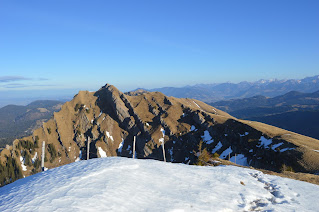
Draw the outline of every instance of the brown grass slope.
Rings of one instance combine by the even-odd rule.
[[[166,158],[170,162],[196,164],[197,156],[193,153],[197,151],[199,142],[204,140],[203,147],[212,153],[222,154],[228,148],[232,149],[230,157],[240,153],[245,156],[250,166],[279,172],[283,166],[290,167],[299,172],[319,173],[319,152],[313,150],[319,150],[319,141],[274,127],[260,123],[240,120],[233,117],[226,113],[197,100],[168,97],[158,92],[144,92],[130,96],[124,94],[111,85],[107,84],[96,92],[81,91],[71,101],[64,104],[59,112],[54,113],[53,118],[47,122],[40,128],[34,131],[33,135],[22,139],[16,139],[12,145],[0,153],[0,186],[4,185],[24,176],[28,176],[40,171],[41,146],[44,140],[46,152],[45,167],[52,168],[87,158],[88,138],[90,142],[90,158],[102,157],[104,153],[108,156],[119,156],[132,157],[133,136],[136,136],[136,154],[138,158],[146,158],[163,160],[163,154],[160,140],[164,139]],[[263,146],[263,139],[271,139],[271,144]],[[208,134],[212,138],[208,140],[204,137]],[[166,131],[164,137],[162,130]]]

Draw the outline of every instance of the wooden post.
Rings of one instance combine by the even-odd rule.
[[[135,148],[136,140],[136,136],[134,136],[133,145],[133,159],[135,159]]]
[[[44,170],[44,165],[45,151],[45,141],[43,141],[42,146],[42,155],[41,166],[43,172]]]
[[[166,162],[165,150],[164,145],[164,138],[162,144],[163,154],[164,162]]]
[[[89,160],[89,156],[90,144],[90,137],[88,137],[87,144],[87,160]]]
[[[228,159],[230,162],[230,152],[229,155]]]
[[[238,154],[235,154],[235,165],[236,163],[236,155]]]

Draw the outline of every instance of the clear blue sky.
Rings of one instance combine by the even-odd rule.
[[[67,89],[96,90],[106,83],[112,84],[124,91],[141,87],[148,88],[190,85],[198,83],[205,83],[251,81],[274,78],[282,79],[295,78],[317,75],[319,71],[319,0],[202,0],[198,1],[176,0],[146,1],[130,0],[94,0],[90,1],[74,0],[34,0],[22,1],[0,0],[0,91],[18,90],[22,92],[40,89],[46,90]]]

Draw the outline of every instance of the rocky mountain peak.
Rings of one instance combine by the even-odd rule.
[[[40,171],[41,152],[42,142],[45,141],[45,167],[50,168],[89,158],[116,156],[133,157],[133,139],[136,135],[136,157],[163,160],[163,143],[166,158],[169,162],[194,164],[198,160],[199,142],[209,152],[222,159],[236,160],[240,165],[251,166],[277,171],[281,169],[283,165],[292,167],[297,171],[314,173],[319,171],[318,152],[313,150],[319,150],[319,141],[264,124],[236,119],[228,114],[204,103],[193,99],[180,99],[166,96],[159,92],[147,92],[136,95],[127,95],[121,92],[114,86],[107,84],[96,92],[80,91],[73,100],[64,104],[59,112],[54,113],[53,118],[46,122],[30,136],[15,141],[12,148],[5,149],[0,153],[1,167],[0,183],[3,185],[21,177],[30,175]]]

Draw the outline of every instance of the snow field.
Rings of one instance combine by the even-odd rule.
[[[124,139],[122,137],[122,142],[119,144],[118,151],[120,154],[122,151],[122,150],[124,143]]]
[[[231,166],[206,167],[192,166],[181,164],[173,164],[150,160],[141,160],[116,157],[112,158],[101,158],[78,162],[56,168],[19,180],[0,189],[0,211],[247,211],[251,210],[274,211],[315,211],[319,208],[319,204],[316,200],[319,194],[319,186],[303,182],[267,175],[254,170]]]
[[[208,130],[206,130],[205,132],[204,130],[204,135],[202,137],[203,141],[207,144],[210,144],[214,142],[214,138],[213,140],[212,137],[210,135]]]
[[[100,147],[98,147],[98,152],[101,158],[103,158],[107,157],[107,155],[105,151]]]
[[[24,163],[24,159],[21,155],[20,158],[21,166],[23,171],[27,171],[27,165],[26,167]]]

